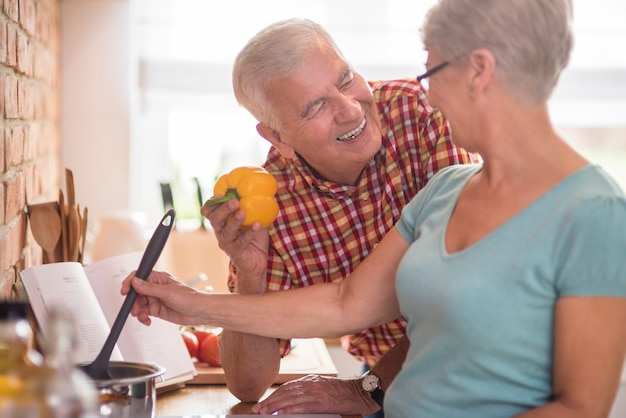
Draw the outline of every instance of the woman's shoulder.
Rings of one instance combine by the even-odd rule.
[[[552,197],[552,201],[556,201],[563,217],[562,221],[567,224],[571,234],[578,236],[584,236],[587,241],[595,235],[600,242],[616,239],[622,244],[626,244],[626,199],[622,190],[615,180],[599,166],[591,165],[580,170],[572,175],[556,188],[555,193]]]
[[[432,213],[440,213],[444,208],[448,208],[454,205],[459,194],[471,177],[475,175],[482,167],[482,163],[464,164],[448,166],[438,171],[407,205],[404,212],[415,221],[419,222],[423,217],[428,216]]]
[[[624,199],[624,191],[616,181],[599,165],[589,165],[575,173],[576,178],[590,194],[598,196],[604,196],[620,198]]]
[[[467,181],[479,171],[482,169],[482,163],[473,163],[471,164],[457,164],[448,166],[441,169],[430,179],[426,187],[437,189],[445,187],[447,188],[465,185]]]

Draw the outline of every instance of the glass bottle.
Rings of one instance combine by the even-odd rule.
[[[57,418],[85,418],[98,416],[97,403],[97,393],[93,383],[82,370],[75,365],[72,357],[72,353],[76,343],[76,333],[74,321],[69,311],[60,307],[56,307],[48,312],[48,319],[46,337],[43,342],[44,362],[47,373],[45,380],[46,401],[52,417]]]
[[[46,404],[44,389],[44,368],[41,360],[41,356],[33,347],[33,334],[27,315],[28,306],[27,302],[13,300],[9,301],[0,301],[0,417],[25,418],[36,418],[49,417]]]

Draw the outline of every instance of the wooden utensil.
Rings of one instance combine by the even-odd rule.
[[[68,243],[67,220],[66,209],[64,195],[61,189],[59,189],[59,199],[58,203],[61,226],[61,237],[60,241],[61,251],[62,258],[61,261],[68,261]]]
[[[71,170],[66,168],[66,190],[68,197],[67,217],[68,247],[68,255],[69,261],[78,261],[79,247],[79,242],[81,234],[80,216],[76,206],[74,185],[73,174]]]
[[[61,232],[61,220],[58,212],[54,205],[46,204],[33,205],[29,207],[29,215],[31,230],[36,241],[42,248],[44,252],[44,263],[53,263],[57,261],[55,254],[55,249],[60,238]]]
[[[84,258],[85,248],[87,236],[88,224],[88,210],[86,206],[83,210],[83,215],[81,218],[81,234],[80,243],[79,260],[82,264]]]

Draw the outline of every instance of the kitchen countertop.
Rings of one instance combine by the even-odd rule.
[[[229,392],[225,385],[192,385],[173,391],[157,395],[156,410],[156,417],[159,418],[183,417],[188,418],[209,418],[233,415],[251,415],[253,403],[242,403]],[[330,418],[339,417],[341,415],[318,415],[319,418],[326,417]],[[349,416],[341,416],[343,418],[360,418],[360,415],[351,415]],[[265,396],[269,395],[277,387],[272,387],[266,392]],[[259,418],[260,415],[253,415]]]
[[[171,418],[175,417],[196,418],[215,418],[233,415],[251,415],[253,403],[241,403],[226,387],[221,367],[211,371],[199,366],[200,375],[192,382],[181,388],[157,394],[155,413],[158,418]],[[308,374],[319,374],[336,376],[337,372],[323,340],[319,339],[294,339],[292,352],[281,361],[281,369],[277,384]],[[336,418],[340,415],[312,415],[321,418]],[[264,398],[275,390],[277,386],[273,386],[266,391]],[[304,418],[308,415],[292,415],[293,418]],[[361,416],[357,415],[352,417],[356,418]]]
[[[338,372],[325,344],[324,340],[319,338],[311,338],[307,339],[293,339],[291,352],[281,360],[279,374],[274,384],[280,384],[311,374],[326,376],[337,376]],[[210,367],[203,363],[196,363],[196,369],[198,373],[187,385],[208,384],[226,384],[223,368],[219,367]]]

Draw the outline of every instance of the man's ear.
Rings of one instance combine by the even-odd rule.
[[[487,49],[480,48],[475,50],[470,54],[469,59],[470,73],[469,71],[470,94],[473,95],[478,95],[482,93],[493,80],[495,73],[495,66],[496,64],[494,55]]]
[[[289,145],[282,141],[279,133],[275,130],[270,127],[266,124],[261,122],[257,124],[256,128],[258,133],[269,142],[286,158],[291,159],[295,157],[295,152],[293,148]]]

